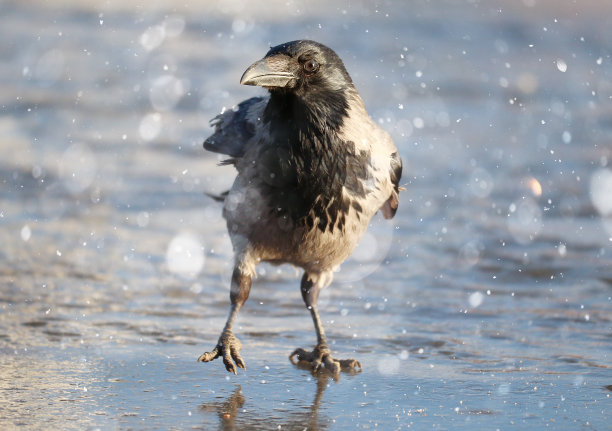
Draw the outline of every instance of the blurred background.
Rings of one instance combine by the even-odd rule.
[[[0,396],[1,427],[103,429],[143,428],[306,429],[508,428],[607,429],[611,420],[612,368],[612,2],[593,0],[292,1],[248,2],[244,0],[119,2],[114,0],[4,1],[0,1]],[[342,267],[320,301],[324,325],[338,357],[357,357],[365,367],[361,374],[343,376],[338,383],[295,367],[286,358],[294,348],[315,344],[313,325],[299,295],[300,273],[293,268],[262,265],[236,330],[249,371],[227,376],[221,362],[198,364],[196,358],[215,344],[228,312],[232,252],[219,205],[204,194],[224,192],[233,183],[233,168],[216,166],[221,158],[202,149],[202,142],[212,131],[207,122],[221,111],[265,90],[238,85],[242,72],[271,46],[306,37],[331,46],[344,61],[373,118],[391,133],[405,163],[400,208],[393,221],[376,217],[358,249]]]

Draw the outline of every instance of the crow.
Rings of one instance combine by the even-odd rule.
[[[231,310],[225,326],[215,347],[198,358],[201,363],[222,357],[226,370],[236,374],[236,367],[247,369],[240,353],[241,343],[232,331],[236,316],[248,297],[258,262],[289,263],[304,270],[300,288],[303,300],[312,317],[317,337],[317,344],[311,352],[298,348],[290,356],[291,362],[309,364],[313,370],[326,369],[337,377],[342,369],[361,370],[361,364],[354,359],[338,360],[332,356],[318,311],[317,302],[320,290],[331,283],[334,271],[351,253],[366,230],[374,214],[380,210],[385,218],[392,218],[398,209],[402,161],[390,136],[371,119],[341,59],[332,49],[311,40],[296,40],[270,48],[264,58],[251,65],[241,77],[240,84],[265,87],[269,93],[264,97],[253,97],[223,112],[212,120],[215,131],[204,143],[204,149],[230,156],[220,164],[231,164],[237,169],[237,176],[230,190],[217,198],[224,201],[223,213],[235,255],[230,291]]]

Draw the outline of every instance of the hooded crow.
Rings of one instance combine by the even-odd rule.
[[[214,349],[200,356],[197,361],[206,362],[222,357],[227,371],[236,373],[236,366],[245,369],[245,364],[240,354],[241,343],[233,332],[233,324],[240,309],[248,298],[256,265],[263,261],[275,264],[288,263],[304,269],[301,285],[302,298],[313,319],[318,341],[313,351],[297,348],[290,356],[292,362],[309,363],[315,371],[323,366],[337,378],[341,369],[362,369],[355,359],[339,360],[332,357],[318,312],[317,301],[320,290],[331,283],[334,271],[351,253],[366,230],[373,215],[380,209],[385,218],[393,217],[398,207],[399,183],[402,171],[401,160],[390,136],[371,119],[342,61],[333,50],[315,41],[299,40],[275,46],[260,60],[251,65],[242,76],[240,84],[265,87],[269,93],[266,97],[254,97],[219,115],[211,121],[216,130],[204,143],[204,149],[230,156],[222,164],[233,164],[238,172],[230,191],[220,197],[224,202],[223,211],[235,256],[230,292],[231,308],[226,324]]]

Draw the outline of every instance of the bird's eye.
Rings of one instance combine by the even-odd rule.
[[[319,68],[319,63],[313,59],[310,59],[303,64],[304,71],[309,74],[312,74],[317,72]]]

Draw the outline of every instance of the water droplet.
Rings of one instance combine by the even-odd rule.
[[[180,35],[184,31],[185,25],[185,19],[180,15],[171,15],[166,17],[162,24],[165,30],[165,34],[169,37],[176,37]]]
[[[524,94],[533,94],[537,90],[539,85],[538,78],[533,74],[528,72],[524,72],[519,75],[517,79],[517,86],[520,91]]]
[[[561,72],[563,72],[563,73],[567,71],[567,66],[566,62],[562,59],[557,59],[556,62],[557,69]]]
[[[569,144],[571,142],[572,138],[572,136],[570,132],[568,131],[564,131],[562,134],[562,140],[565,144]]]
[[[557,248],[557,250],[559,254],[561,257],[565,257],[567,254],[567,249],[565,244],[561,243],[560,243]]]
[[[24,225],[21,230],[20,233],[20,235],[23,241],[28,241],[31,237],[31,230],[29,226],[28,225]]]
[[[469,301],[470,305],[472,308],[476,308],[482,304],[484,297],[484,295],[480,292],[473,292],[469,297]]]
[[[462,246],[459,252],[459,259],[466,267],[470,267],[475,265],[479,262],[480,258],[480,254],[483,248],[482,244],[477,241],[470,241]]]
[[[34,71],[34,78],[39,81],[40,84],[44,86],[51,86],[61,79],[63,75],[65,66],[65,58],[63,52],[58,49],[51,49],[41,56],[36,63]]]
[[[601,216],[607,216],[612,215],[612,170],[606,168],[595,170],[590,179],[590,194],[592,203]]]
[[[59,175],[65,188],[72,194],[79,194],[91,186],[95,178],[97,169],[96,157],[88,147],[83,144],[73,144],[64,152],[60,160]]]
[[[149,94],[150,101],[154,109],[158,111],[168,111],[174,108],[186,91],[184,82],[172,75],[163,75],[153,80]]]
[[[400,360],[398,356],[386,354],[378,361],[377,366],[379,373],[385,375],[395,374],[399,371],[400,367]]]
[[[148,225],[150,216],[149,217],[149,213],[145,211],[143,211],[139,213],[137,217],[137,223],[139,227],[145,227]]]
[[[161,131],[161,114],[157,113],[149,113],[143,117],[139,125],[139,134],[144,141],[150,141],[154,139],[158,136]]]
[[[166,257],[166,263],[170,272],[188,278],[194,278],[200,272],[204,265],[204,248],[195,236],[187,233],[183,233],[174,237],[167,248]]]
[[[491,192],[493,188],[493,180],[491,175],[485,170],[481,168],[476,168],[472,173],[470,177],[469,184],[469,188],[472,193],[476,196],[480,198],[484,198],[488,196]]]
[[[526,198],[517,204],[513,203],[510,207],[510,212],[507,221],[508,230],[519,244],[527,244],[533,241],[542,228],[542,211],[535,201],[531,198]]]
[[[140,43],[147,51],[151,51],[160,46],[163,42],[165,40],[166,34],[165,26],[160,25],[156,25],[148,28],[141,34],[139,41]]]
[[[245,21],[243,19],[237,18],[232,23],[232,31],[235,33],[240,33],[244,31],[246,29],[247,25]]]
[[[542,194],[542,187],[539,181],[532,177],[530,177],[525,180],[527,186],[532,193],[534,197],[540,197]]]

